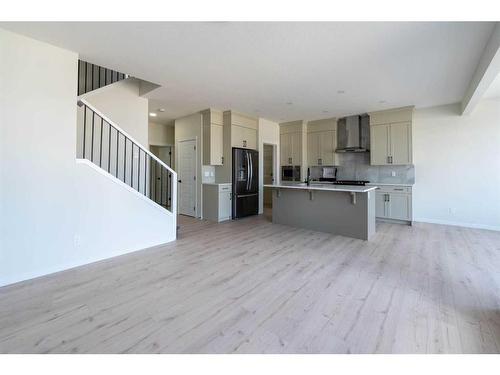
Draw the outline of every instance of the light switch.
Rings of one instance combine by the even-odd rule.
[[[391,176],[394,177],[396,176],[396,172],[395,171],[391,171]]]

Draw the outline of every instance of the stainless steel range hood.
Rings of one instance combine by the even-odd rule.
[[[369,115],[361,116],[357,115],[355,116],[351,116],[339,119],[337,129],[337,147],[336,152],[367,152],[369,143]]]

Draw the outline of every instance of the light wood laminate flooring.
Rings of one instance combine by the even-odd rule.
[[[429,224],[416,224],[412,227],[378,222],[376,237],[370,242],[273,224],[263,215],[218,224],[181,217],[179,238],[176,242],[95,263],[0,289],[0,352],[5,353],[500,353],[500,232]]]

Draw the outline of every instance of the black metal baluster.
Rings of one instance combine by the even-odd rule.
[[[144,195],[147,196],[147,190],[146,192],[147,186],[147,158],[148,156],[146,152],[143,153],[145,154],[144,161],[145,164],[144,169]]]
[[[93,150],[94,142],[94,125],[95,113],[96,112],[92,111],[92,124],[91,141],[91,160],[93,163],[93,158],[94,154]]]
[[[102,169],[102,150],[103,132],[103,119],[101,116],[101,120],[100,137],[100,150],[99,165]]]
[[[126,183],[126,144],[127,138],[128,137],[124,136],[124,169],[123,178],[123,182]]]
[[[108,123],[108,156],[108,173],[110,173],[110,158],[111,140],[111,124]]]
[[[83,106],[84,110],[84,114],[83,129],[83,158],[85,158],[85,150],[86,132],[86,118],[87,106],[85,105]]]
[[[152,164],[152,160],[150,156],[148,156],[149,163],[150,169],[149,167],[150,173],[150,179],[149,190],[149,197],[151,200],[152,194],[152,185],[153,177]]]
[[[88,92],[87,91],[87,64],[89,63],[85,62],[85,72],[84,87],[84,93]]]
[[[131,141],[131,171],[130,176],[131,178],[130,185],[133,189],[134,187],[133,168],[134,164],[134,143],[135,142]]]
[[[140,170],[141,162],[140,164],[141,158],[141,150],[139,147],[138,154],[138,172],[137,185],[137,189],[139,193],[140,191]]]
[[[162,165],[160,163],[160,172],[161,176],[160,185],[160,205],[163,206],[163,169],[164,169]]]
[[[118,174],[119,150],[119,134],[117,129],[115,127],[116,135],[116,167],[115,165],[116,172],[116,176],[114,177],[118,178]]]
[[[102,87],[101,86],[101,68],[102,67],[98,66],[98,88]]]
[[[92,68],[91,77],[91,89],[90,91],[94,90],[94,66],[95,68],[94,64],[91,64],[91,70]]]

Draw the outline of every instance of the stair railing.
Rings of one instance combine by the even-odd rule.
[[[138,142],[131,136],[84,99],[80,97],[78,101],[79,111],[79,117],[77,135],[77,157],[87,159],[141,194],[150,199],[173,214],[174,220],[174,231],[176,227],[177,207],[177,173]]]

